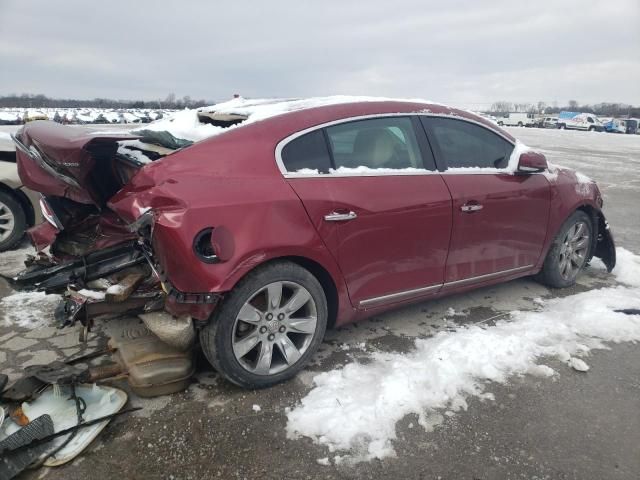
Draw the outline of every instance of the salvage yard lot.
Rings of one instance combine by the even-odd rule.
[[[25,476],[76,479],[106,476],[128,478],[344,478],[533,478],[636,478],[640,468],[640,347],[632,342],[613,345],[611,350],[595,350],[583,358],[592,369],[581,374],[556,358],[541,362],[558,372],[552,377],[526,375],[510,377],[507,382],[484,385],[485,396],[469,396],[466,409],[449,406],[421,419],[411,412],[396,423],[392,455],[360,462],[372,441],[364,435],[350,450],[335,450],[304,436],[295,438],[287,434],[288,418],[314,386],[314,376],[357,362],[371,365],[379,353],[414,353],[415,341],[476,324],[492,329],[502,313],[542,309],[549,299],[616,285],[616,279],[595,264],[569,290],[553,291],[526,279],[405,308],[329,333],[313,364],[291,382],[262,391],[245,391],[221,381],[202,358],[194,382],[184,393],[152,399],[140,399],[131,394],[130,403],[144,410],[114,421],[78,459],[66,466],[30,473]],[[604,194],[604,209],[619,246],[640,255],[640,215],[636,212],[640,194],[640,136],[582,132],[513,128],[509,132],[530,146],[542,150],[550,162],[574,168],[596,180]],[[55,302],[43,296],[14,296],[6,284],[0,285],[0,365],[13,380],[26,365],[48,362],[80,353],[77,330],[56,330],[50,323]],[[27,249],[0,255],[0,269],[15,272]],[[95,349],[106,340],[99,330],[92,335],[85,351]],[[634,261],[633,256],[625,254],[619,261]],[[336,398],[336,412],[345,406]],[[464,350],[451,355],[465,358]],[[385,419],[366,418],[370,422],[381,422]]]

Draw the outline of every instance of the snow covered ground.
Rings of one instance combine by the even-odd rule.
[[[591,350],[609,348],[606,342],[640,342],[640,315],[628,315],[618,310],[640,308],[640,257],[624,249],[618,249],[619,265],[613,272],[617,279],[627,285],[593,290],[541,303],[537,311],[515,311],[493,325],[464,325],[452,331],[441,331],[431,338],[417,339],[410,353],[374,352],[365,362],[355,361],[335,370],[320,374],[313,379],[314,387],[288,415],[287,431],[290,438],[309,436],[332,452],[334,462],[355,462],[396,455],[392,442],[396,437],[396,423],[411,413],[418,415],[418,424],[429,432],[446,417],[467,409],[469,396],[495,400],[490,390],[495,383],[507,383],[513,376],[526,374],[548,377],[558,374],[544,362],[554,357],[581,372],[590,369],[583,359]]]

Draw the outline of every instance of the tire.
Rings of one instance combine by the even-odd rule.
[[[541,283],[554,288],[565,288],[574,285],[579,274],[589,261],[593,237],[593,228],[590,217],[582,211],[575,211],[563,224],[553,241],[545,259],[542,269],[537,278]]]
[[[16,197],[5,191],[0,191],[0,251],[5,251],[13,248],[23,239],[27,226],[26,214],[20,202]]]
[[[589,127],[588,131],[593,132],[595,129],[595,127]]]
[[[317,350],[324,337],[328,315],[326,296],[318,280],[307,270],[292,262],[275,262],[256,269],[239,282],[214,312],[208,324],[200,331],[200,340],[204,354],[215,369],[227,380],[244,388],[255,389],[268,387],[290,379],[302,369]],[[289,302],[295,298],[294,306]]]
[[[504,123],[500,121],[499,120],[498,124],[500,127],[504,126]]]
[[[563,124],[558,124],[558,129],[564,130],[567,127]]]
[[[518,126],[517,124],[518,127],[523,127],[523,123],[522,122],[518,122]]]

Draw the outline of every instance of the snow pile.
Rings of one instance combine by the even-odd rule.
[[[454,331],[444,331],[429,339],[416,339],[415,350],[407,354],[375,352],[367,364],[352,363],[340,368],[314,377],[315,388],[288,415],[287,434],[289,438],[310,437],[331,450],[355,450],[351,462],[394,456],[392,440],[396,438],[395,424],[409,413],[418,415],[420,425],[428,430],[443,419],[438,410],[458,411],[467,408],[467,397],[474,396],[484,399],[494,399],[486,390],[492,382],[506,383],[511,376],[528,374],[551,376],[557,372],[542,363],[544,358],[557,358],[577,370],[586,371],[589,365],[574,356],[586,356],[590,350],[607,348],[605,342],[640,341],[640,316],[621,313],[614,310],[640,307],[640,258],[622,249],[619,253],[620,263],[626,264],[617,274],[634,288],[621,286],[590,291],[567,297],[547,301],[541,311],[512,312],[509,320],[498,321],[493,327],[475,325],[462,327]]]
[[[24,293],[18,293],[5,297],[0,300],[0,308],[4,313],[4,318],[6,326],[16,325],[20,327],[33,329],[48,326],[53,317],[53,313],[60,300],[60,295],[48,295],[42,292],[28,292]]]
[[[640,255],[636,255],[625,248],[619,247],[616,250],[616,265],[612,273],[615,275],[618,281],[636,288],[640,288]]]

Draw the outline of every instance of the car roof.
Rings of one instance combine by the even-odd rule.
[[[375,97],[332,96],[300,99],[248,99],[238,98],[211,106],[193,110],[185,110],[172,117],[148,124],[143,128],[154,130],[166,130],[178,138],[196,141],[218,136],[228,131],[246,127],[257,122],[267,122],[278,130],[290,124],[292,132],[333,121],[361,116],[406,113],[420,113],[463,118],[480,123],[514,142],[513,137],[489,120],[471,112],[424,100],[410,100]]]

